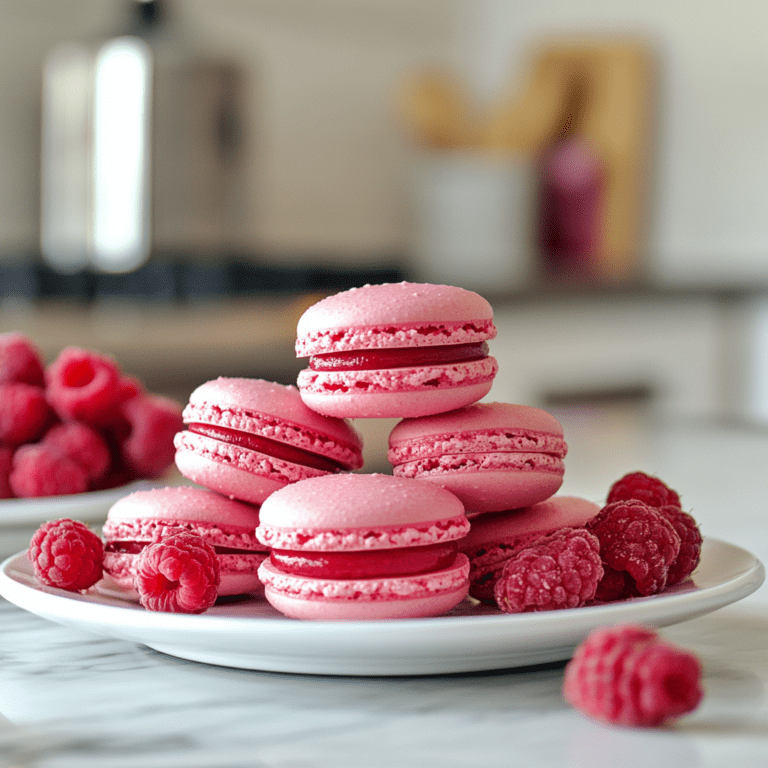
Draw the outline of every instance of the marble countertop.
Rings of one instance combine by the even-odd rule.
[[[710,614],[661,630],[664,637],[696,652],[703,661],[705,698],[698,710],[666,729],[636,730],[596,724],[569,707],[561,697],[563,664],[471,674],[383,678],[329,677],[234,670],[180,660],[125,641],[104,638],[54,624],[0,600],[0,766],[19,768],[129,768],[139,767],[274,768],[414,766],[442,768],[496,765],[524,765],[598,768],[623,765],[686,768],[739,765],[747,768],[768,765],[768,595],[765,585],[744,600]],[[563,490],[598,499],[611,481],[627,470],[643,469],[672,481],[706,534],[740,545],[768,562],[768,430],[730,425],[681,424],[658,429],[622,430],[614,422],[606,432],[612,442],[589,439],[582,415],[574,415],[567,427],[573,462]]]

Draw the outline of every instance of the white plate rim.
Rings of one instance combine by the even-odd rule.
[[[24,552],[8,557],[0,566],[0,595],[15,605],[51,621],[104,636],[130,640],[178,658],[243,669],[314,674],[359,675],[417,675],[474,672],[566,660],[575,646],[596,626],[632,622],[660,628],[708,613],[744,598],[758,589],[765,579],[765,566],[747,550],[719,539],[705,538],[701,563],[694,576],[703,586],[687,584],[653,597],[562,611],[506,615],[467,603],[445,617],[390,621],[302,622],[285,618],[258,599],[217,607],[202,615],[154,613],[112,596],[108,590],[101,594],[74,594],[36,584]],[[725,574],[716,566],[725,559],[730,565]],[[263,616],[245,615],[254,605]]]

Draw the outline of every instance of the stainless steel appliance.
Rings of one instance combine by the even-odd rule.
[[[198,258],[224,251],[237,235],[244,164],[242,135],[245,73],[235,61],[205,52],[189,33],[181,32],[166,3],[130,1],[124,22],[116,33],[98,40],[74,41],[57,46],[47,58],[43,72],[40,236],[43,259],[58,272],[71,273],[86,269],[117,273],[135,270],[156,254]]]

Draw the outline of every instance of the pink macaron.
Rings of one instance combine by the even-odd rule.
[[[387,619],[438,616],[450,610],[466,597],[469,585],[467,557],[458,551],[458,541],[470,530],[461,502],[449,492],[426,483],[379,474],[345,474],[314,478],[291,485],[270,496],[261,509],[257,538],[272,551],[259,570],[268,602],[291,618],[316,620]]]
[[[553,415],[535,407],[502,403],[477,403],[451,412],[414,419],[404,419],[390,432],[388,457],[396,476],[420,479],[442,486],[459,497],[464,504],[468,515],[528,506],[552,496],[562,485],[564,473],[563,459],[567,451],[561,424]]]
[[[496,336],[491,305],[478,294],[458,287],[403,282],[395,284],[367,285],[330,296],[308,308],[300,318],[297,327],[296,353],[298,357],[309,357],[309,367],[299,373],[298,384],[304,402],[317,412],[336,417],[412,417],[449,411],[478,401],[488,393],[498,368],[496,360],[488,354],[487,341]]]
[[[182,416],[188,428],[175,436],[175,462],[182,475],[196,483],[235,499],[260,504],[273,492],[295,481],[326,474],[358,469],[363,465],[361,437],[349,422],[316,413],[304,404],[297,388],[257,379],[239,378],[220,378],[203,384],[193,391]]]
[[[132,591],[138,557],[143,548],[172,529],[182,529],[200,536],[214,548],[219,559],[221,578],[218,595],[238,595],[260,590],[261,584],[257,574],[258,567],[268,555],[268,550],[255,538],[255,530],[259,522],[258,510],[255,506],[232,500],[207,489],[181,486],[134,492],[120,499],[110,508],[103,529],[105,545],[104,569],[119,585]]]
[[[460,542],[460,548],[470,559],[470,594],[481,601],[494,604],[494,586],[506,561],[522,548],[539,538],[562,528],[572,527],[581,528],[601,510],[598,505],[582,498],[567,496],[555,496],[526,508],[492,513],[472,518],[470,533]]]

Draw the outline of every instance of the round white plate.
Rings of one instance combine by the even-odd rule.
[[[0,500],[0,531],[4,526],[34,525],[65,517],[72,517],[82,522],[103,522],[110,507],[120,498],[135,491],[157,487],[159,482],[140,480],[121,486],[105,490],[76,494],[49,497],[6,499]]]
[[[765,571],[759,560],[746,550],[716,539],[705,539],[700,565],[692,580],[653,597],[577,609],[508,615],[468,599],[445,617],[388,621],[304,622],[284,618],[263,600],[255,597],[215,607],[201,616],[151,612],[125,599],[118,588],[97,587],[83,596],[39,585],[23,552],[0,565],[0,595],[15,604],[46,619],[97,634],[132,641],[180,658],[218,665],[249,669],[299,673],[351,675],[419,675],[500,669],[565,660],[592,629],[600,625],[630,622],[657,627],[671,625],[715,610],[753,593],[764,581]]]

